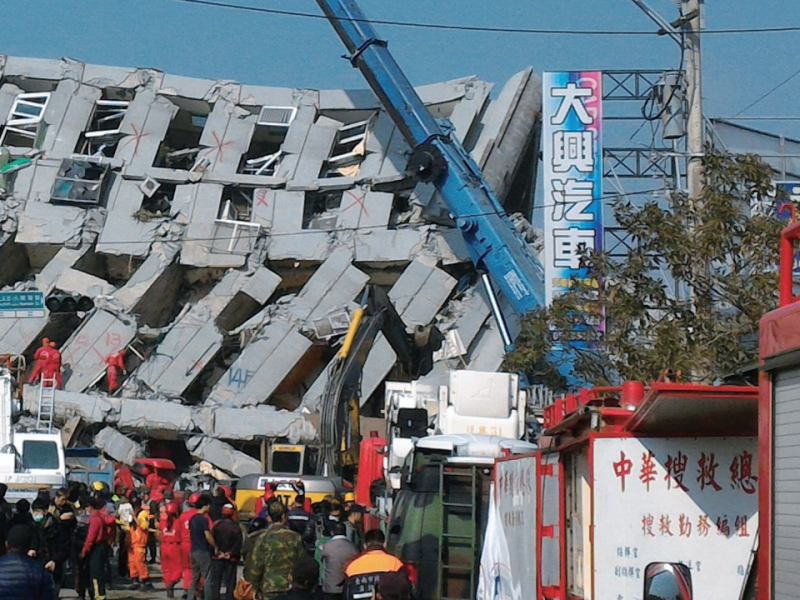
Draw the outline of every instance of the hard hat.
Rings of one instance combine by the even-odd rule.
[[[92,488],[96,491],[100,491],[104,490],[105,486],[105,484],[101,481],[94,481],[92,484]]]
[[[200,492],[195,492],[190,495],[188,501],[190,506],[195,506],[195,505],[199,500],[201,496]]]
[[[177,503],[171,502],[166,505],[166,512],[172,515],[178,515],[179,513],[179,507]]]
[[[225,504],[222,508],[222,514],[226,516],[232,516],[234,513],[234,506],[231,504]]]
[[[344,502],[355,502],[355,494],[352,492],[348,492],[344,494]]]

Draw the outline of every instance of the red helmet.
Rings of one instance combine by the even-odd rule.
[[[231,516],[234,514],[235,510],[233,505],[231,504],[225,504],[222,508],[222,514],[226,516]]]
[[[201,496],[200,492],[195,492],[190,495],[188,501],[190,506],[194,507],[199,500]]]
[[[177,503],[171,502],[166,505],[166,510],[168,514],[177,516],[179,513],[179,507]]]

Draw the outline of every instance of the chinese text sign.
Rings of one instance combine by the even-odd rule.
[[[547,304],[569,288],[573,279],[586,279],[586,270],[579,267],[580,249],[602,251],[603,222],[602,187],[603,163],[601,130],[602,72],[585,72],[545,72],[543,76],[543,105],[544,219],[545,240],[544,247],[545,288]]]

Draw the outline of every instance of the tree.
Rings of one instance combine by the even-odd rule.
[[[682,372],[687,380],[711,382],[739,371],[757,358],[758,322],[762,315],[776,306],[780,231],[787,221],[779,219],[775,209],[758,209],[776,206],[771,168],[754,155],[730,155],[708,147],[703,161],[704,185],[702,196],[695,201],[680,193],[672,193],[662,205],[653,199],[638,208],[621,198],[613,206],[616,222],[629,234],[633,247],[623,259],[612,260],[606,253],[584,253],[581,260],[589,276],[573,282],[571,290],[555,300],[551,307],[537,311],[524,319],[517,350],[507,357],[506,368],[527,373],[529,377],[561,390],[567,384],[551,357],[555,338],[572,348],[573,372],[582,380],[598,385],[614,384],[627,379],[653,381],[666,369]],[[585,283],[594,279],[600,286]]]

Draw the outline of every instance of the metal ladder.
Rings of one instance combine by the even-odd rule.
[[[438,550],[439,554],[438,574],[439,588],[439,600],[474,600],[477,591],[478,575],[478,505],[479,483],[477,473],[477,466],[453,467],[442,464],[439,473],[439,486],[442,510],[442,516]],[[454,480],[458,480],[460,495],[464,495],[464,483],[469,485],[469,502],[452,502]],[[450,588],[459,582],[464,583],[468,580],[468,595],[450,596]],[[456,520],[462,520],[464,528],[469,527],[469,533],[453,532],[451,528]],[[454,554],[465,554],[468,549],[468,564],[451,562]]]
[[[38,407],[38,411],[36,425],[36,432],[51,433],[54,419],[56,381],[56,377],[51,378],[43,378],[39,388]]]

